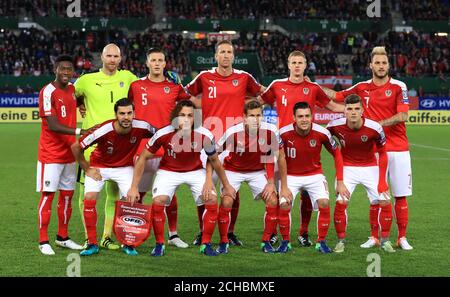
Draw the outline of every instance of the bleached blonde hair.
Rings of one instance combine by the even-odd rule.
[[[371,61],[372,61],[374,56],[377,55],[383,55],[388,56],[387,52],[384,46],[377,46],[375,47],[374,47],[371,53]]]

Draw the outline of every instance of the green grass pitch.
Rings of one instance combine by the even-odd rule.
[[[449,201],[450,195],[450,138],[449,128],[444,126],[408,126],[408,134],[411,145],[414,195],[409,199],[410,217],[408,240],[414,247],[413,251],[399,251],[394,254],[385,254],[379,249],[362,250],[359,246],[369,236],[368,209],[368,200],[360,185],[354,194],[349,209],[348,239],[345,254],[320,255],[312,248],[300,248],[296,240],[299,224],[299,206],[297,198],[292,215],[292,234],[293,251],[288,254],[264,254],[258,249],[262,231],[264,206],[262,202],[254,202],[247,187],[241,192],[241,207],[235,231],[245,243],[243,247],[231,247],[229,254],[212,258],[201,255],[197,246],[182,250],[167,245],[165,257],[153,258],[149,253],[154,244],[154,234],[138,249],[140,254],[136,257],[127,256],[121,252],[101,250],[99,255],[81,259],[81,276],[365,276],[368,265],[367,258],[370,252],[381,255],[381,276],[450,276],[450,247],[449,243],[450,217]],[[37,148],[40,128],[39,124],[2,124],[0,128],[1,153],[0,182],[1,201],[0,216],[2,220],[0,235],[2,240],[0,276],[66,276],[67,258],[71,251],[55,247],[56,255],[51,257],[41,255],[38,249],[37,208],[40,194],[35,192],[35,183]],[[194,203],[185,186],[179,190],[179,235],[190,244],[198,230],[197,217]],[[70,234],[77,243],[83,243],[84,234],[77,202],[74,198]],[[323,162],[328,181],[332,184],[332,160],[324,150]],[[49,236],[53,241],[57,226],[56,203],[55,198]],[[334,247],[336,240],[333,222],[331,224],[328,239],[329,246]],[[316,235],[316,214],[313,215],[309,231],[313,239]],[[99,236],[103,226],[102,207],[104,200],[99,201]],[[390,238],[395,242],[397,230],[394,222]],[[218,235],[217,228],[212,241],[217,245]],[[331,205],[335,204],[332,198]]]

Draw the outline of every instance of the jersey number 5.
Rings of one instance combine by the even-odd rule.
[[[147,93],[142,93],[142,105],[147,105]]]

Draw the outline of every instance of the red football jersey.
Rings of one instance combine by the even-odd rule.
[[[336,101],[344,101],[345,97],[351,94],[356,94],[360,96],[363,102],[364,110],[364,116],[377,122],[391,117],[400,112],[407,112],[409,108],[409,104],[408,91],[405,83],[395,79],[391,78],[385,85],[379,86],[374,85],[372,80],[361,82],[345,90],[336,93]],[[384,129],[387,138],[386,151],[408,151],[409,149],[405,123],[399,123],[392,126],[385,126]]]
[[[290,125],[285,126],[280,129],[280,136],[284,144],[284,148],[287,166],[287,175],[304,176],[319,174],[323,173],[321,161],[321,156],[322,144],[334,157],[338,149],[339,149],[336,142],[328,130],[317,124],[313,123],[310,131],[307,135],[303,136],[297,133],[295,129],[295,123],[291,123]]]
[[[79,139],[80,146],[84,149],[92,145],[97,144],[97,145],[90,157],[90,167],[108,168],[112,168],[129,166],[133,166],[133,159],[140,142],[144,138],[148,138],[155,134],[156,129],[148,123],[140,120],[134,119],[132,122],[132,129],[128,134],[122,135],[118,134],[114,128],[114,122],[117,120],[109,120],[101,124],[100,127],[91,133],[85,135]]]
[[[197,96],[201,93],[202,114],[203,126],[211,131],[218,140],[228,128],[241,122],[243,118],[245,99],[246,95],[255,96],[260,92],[261,85],[256,82],[252,75],[244,71],[233,69],[233,73],[226,77],[219,74],[215,68],[208,71],[203,71],[194,78],[186,87],[191,95]]]
[[[265,169],[265,164],[269,162],[273,162],[273,153],[284,146],[275,125],[264,122],[262,122],[257,134],[258,135],[251,136],[245,129],[244,123],[238,124],[229,128],[217,143],[218,147],[222,150],[227,150],[231,153],[224,159],[224,169],[236,172],[251,172],[263,170]]]
[[[132,83],[129,90],[128,98],[134,102],[135,108],[135,117],[146,121],[154,127],[158,129],[166,126],[170,124],[170,113],[176,105],[177,101],[189,99],[191,97],[185,91],[182,85],[176,84],[166,79],[164,82],[153,82],[146,76]],[[138,154],[144,149],[149,139],[143,139],[140,144],[137,153]],[[160,151],[156,156],[163,157],[163,151]]]
[[[341,145],[341,150],[345,166],[357,166],[361,167],[370,166],[377,166],[378,164],[375,154],[375,147],[379,150],[385,149],[386,138],[382,126],[373,120],[363,118],[363,124],[361,128],[357,130],[350,129],[347,125],[346,118],[342,118],[328,122],[327,128],[333,136],[337,137]]]
[[[75,160],[70,147],[76,140],[75,135],[69,135],[52,132],[49,128],[45,117],[51,116],[55,116],[60,124],[76,129],[76,98],[74,94],[75,90],[73,85],[69,84],[66,89],[58,89],[52,82],[41,89],[39,96],[39,114],[42,119],[41,131],[38,148],[38,160],[43,163],[73,163]]]
[[[162,146],[164,150],[164,155],[161,159],[159,169],[176,172],[187,172],[197,170],[203,168],[200,156],[202,149],[204,149],[207,155],[212,155],[216,152],[213,135],[210,131],[202,127],[200,127],[192,131],[190,137],[184,138],[179,135],[173,126],[169,125],[157,131],[157,132],[147,143],[146,149],[153,154],[157,152]]]
[[[310,105],[314,120],[314,109],[316,105],[323,108],[330,102],[330,100],[320,86],[316,83],[305,81],[298,83],[293,83],[288,78],[274,80],[261,96],[264,101],[269,104],[274,106],[276,108],[278,116],[278,126],[283,127],[293,122],[293,108],[296,103],[302,101],[306,102]]]

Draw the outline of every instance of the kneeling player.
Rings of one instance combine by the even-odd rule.
[[[156,240],[156,247],[151,251],[151,256],[163,256],[165,252],[164,240],[165,208],[170,202],[178,187],[183,184],[189,185],[197,206],[205,204],[205,211],[203,215],[203,223],[201,253],[210,256],[218,255],[211,245],[211,238],[215,228],[218,214],[217,207],[217,198],[212,181],[212,171],[207,171],[203,168],[200,158],[200,153],[204,149],[212,166],[218,175],[225,188],[222,194],[227,196],[234,197],[235,193],[228,181],[217,155],[212,132],[202,127],[194,129],[194,106],[192,102],[184,100],[177,103],[171,114],[172,125],[160,129],[149,141],[136,162],[132,184],[127,196],[129,201],[134,202],[140,198],[138,188],[144,169],[146,160],[150,158],[162,147],[164,148],[164,155],[162,159],[154,181],[152,190],[153,196],[152,211],[154,232]]]
[[[280,152],[278,162],[281,174],[282,193],[287,193],[286,180],[286,165],[283,152],[279,149],[282,145],[275,125],[262,122],[262,105],[256,101],[249,101],[244,108],[244,122],[233,126],[228,129],[218,142],[218,147],[222,150],[229,150],[229,154],[224,160],[224,168],[229,181],[234,190],[238,192],[242,183],[247,182],[251,189],[254,199],[264,199],[266,210],[264,217],[264,228],[261,246],[262,250],[267,253],[276,252],[269,241],[272,233],[277,224],[278,202],[274,178],[274,169],[273,156]],[[222,253],[228,253],[228,229],[233,202],[231,197],[223,196],[219,212],[219,229],[221,240],[217,252]],[[283,242],[277,251],[286,252],[290,247],[288,242]]]
[[[298,102],[293,106],[294,123],[285,126],[280,129],[280,136],[284,144],[284,149],[286,157],[287,169],[287,184],[292,194],[291,198],[280,199],[280,210],[279,214],[280,230],[284,241],[290,241],[290,216],[291,208],[297,194],[303,190],[308,192],[314,210],[318,210],[317,223],[317,228],[318,236],[316,246],[316,250],[322,253],[331,253],[332,251],[326,244],[325,240],[328,230],[330,222],[330,218],[329,195],[327,182],[322,170],[321,159],[322,144],[334,158],[337,181],[337,192],[346,192],[342,179],[343,162],[340,151],[335,141],[328,130],[312,122],[312,113],[311,108],[307,102]]]
[[[84,217],[86,230],[88,235],[88,246],[79,254],[83,256],[90,256],[99,252],[96,230],[97,220],[96,203],[100,193],[103,188],[106,181],[111,180],[118,184],[121,197],[126,197],[127,192],[131,185],[131,181],[133,174],[133,157],[137,149],[142,138],[147,138],[152,136],[155,132],[155,128],[146,122],[134,119],[134,106],[132,102],[125,98],[116,102],[114,108],[116,119],[104,122],[97,130],[82,137],[72,145],[72,151],[80,166],[86,172],[85,184]],[[97,143],[97,145],[90,158],[90,164],[84,157],[83,150]],[[137,251],[132,246],[123,246],[123,252],[129,255],[137,255]]]
[[[327,125],[328,130],[340,141],[344,165],[343,174],[343,181],[348,191],[348,195],[342,194],[338,195],[335,208],[334,219],[335,226],[338,238],[338,242],[335,248],[335,252],[343,252],[345,245],[345,239],[347,224],[347,206],[351,195],[357,185],[361,184],[365,187],[371,205],[380,204],[380,209],[377,219],[381,228],[381,246],[384,251],[389,252],[395,252],[389,240],[389,235],[392,222],[392,208],[389,195],[388,186],[386,182],[387,156],[385,149],[385,145],[386,139],[381,125],[374,121],[362,117],[363,108],[361,100],[358,95],[350,95],[345,100],[345,118],[332,121]],[[379,157],[378,165],[375,151],[376,146]]]

